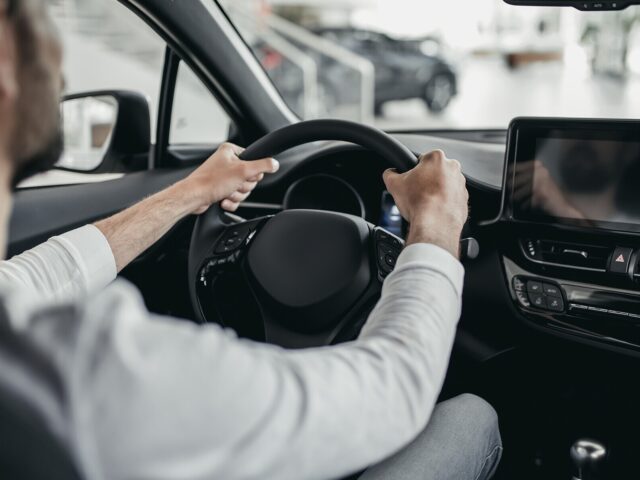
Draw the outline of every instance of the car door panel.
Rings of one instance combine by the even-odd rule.
[[[8,253],[9,257],[35,246],[53,236],[113,214],[133,204],[147,196],[157,192],[183,178],[192,171],[192,167],[167,170],[154,170],[129,174],[121,178],[100,183],[27,189],[18,191],[14,198],[14,206],[9,228],[9,244]]]

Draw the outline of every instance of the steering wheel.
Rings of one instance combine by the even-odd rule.
[[[196,219],[191,241],[188,265],[190,296],[200,322],[217,322],[235,329],[243,336],[291,348],[325,345],[355,339],[366,319],[366,315],[379,297],[383,280],[393,269],[404,244],[401,239],[359,217],[333,212],[309,210],[289,210],[271,216],[239,223],[231,223],[217,204]],[[380,130],[353,122],[338,120],[314,120],[293,124],[268,134],[251,145],[242,153],[241,159],[250,160],[273,156],[295,146],[319,140],[336,140],[354,143],[379,154],[393,167],[403,173],[416,165],[416,155],[395,139]]]

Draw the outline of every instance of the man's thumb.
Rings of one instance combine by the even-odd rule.
[[[248,178],[254,177],[264,173],[274,173],[278,171],[279,167],[279,163],[276,159],[272,158],[267,158],[263,159],[257,160],[247,162],[247,169],[246,174]]]

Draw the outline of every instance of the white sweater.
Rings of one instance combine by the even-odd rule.
[[[87,226],[61,236],[0,265],[0,303],[6,323],[45,354],[62,377],[65,393],[57,408],[40,407],[68,444],[87,479],[204,479],[334,479],[376,463],[405,446],[426,426],[443,383],[460,312],[464,271],[460,263],[440,247],[425,244],[409,245],[399,257],[395,271],[386,279],[381,297],[357,341],[337,346],[294,351],[238,339],[232,332],[213,325],[199,326],[149,314],[136,288],[120,280],[109,286],[116,276],[115,262],[106,238],[94,226]]]

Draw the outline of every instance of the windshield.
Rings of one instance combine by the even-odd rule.
[[[584,13],[570,8],[513,7],[498,0],[298,0],[222,0],[222,4],[290,108],[301,118],[335,117],[356,120],[387,129],[416,129],[505,128],[514,116],[607,117],[624,118],[637,117],[640,111],[640,8],[633,7],[621,12]]]

